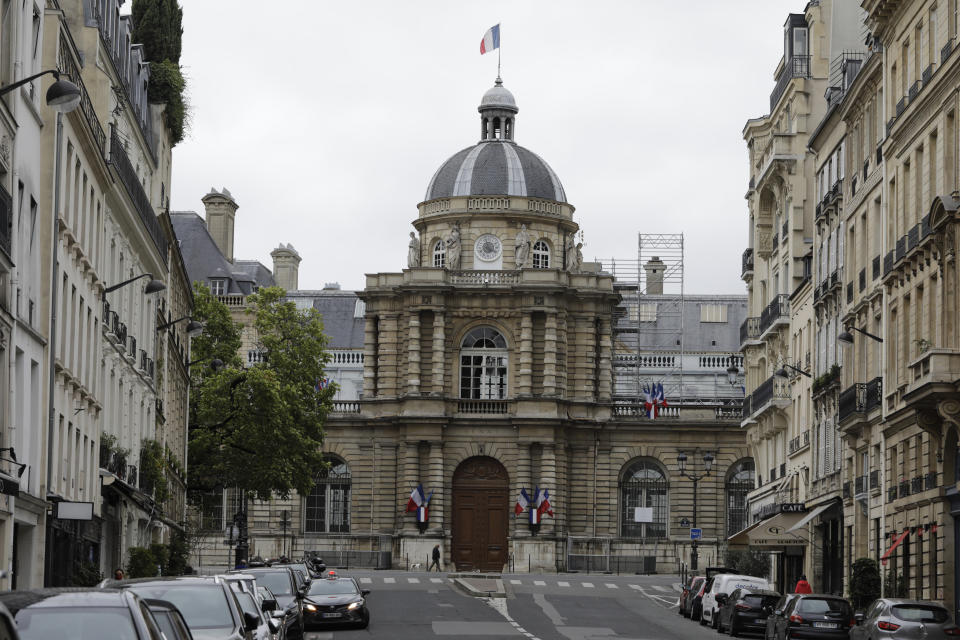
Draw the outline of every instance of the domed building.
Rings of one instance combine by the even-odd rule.
[[[746,446],[736,415],[723,416],[712,407],[677,408],[667,418],[647,419],[641,408],[613,397],[614,323],[624,315],[614,278],[596,263],[583,261],[574,212],[558,175],[543,158],[516,143],[518,105],[499,79],[481,98],[479,141],[444,160],[430,179],[406,246],[405,269],[368,275],[355,310],[363,321],[363,385],[360,400],[340,404],[327,421],[324,448],[331,465],[309,496],[251,506],[251,555],[319,554],[329,563],[386,568],[428,563],[434,545],[440,544],[444,569],[495,571],[618,570],[672,570],[690,554],[689,518],[704,531],[701,558],[717,559],[728,528],[743,524],[727,515],[724,504],[743,502]],[[709,456],[714,471],[699,483],[699,502],[693,501],[693,483],[680,474],[678,453],[687,451],[692,463]],[[552,511],[533,524],[527,511],[513,517],[521,493],[535,499],[536,488],[547,491]],[[413,490],[422,486],[427,514],[406,511]],[[278,513],[291,536],[281,539]]]

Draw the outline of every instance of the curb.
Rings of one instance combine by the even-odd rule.
[[[506,598],[506,594],[504,588],[502,580],[498,579],[492,580],[494,589],[479,589],[469,583],[467,579],[461,578],[454,578],[453,583],[463,592],[473,597],[498,598]]]

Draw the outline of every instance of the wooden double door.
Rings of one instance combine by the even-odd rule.
[[[454,473],[452,489],[453,507],[452,538],[452,561],[458,571],[502,571],[507,562],[508,550],[507,538],[508,534],[510,498],[509,493],[509,480],[505,467],[493,458],[478,456],[466,460],[459,465]]]

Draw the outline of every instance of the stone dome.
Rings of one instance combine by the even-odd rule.
[[[431,179],[426,192],[425,200],[458,196],[519,196],[541,198],[566,203],[566,195],[557,175],[541,157],[514,142],[517,107],[513,94],[502,85],[502,81],[498,76],[494,86],[484,93],[478,110],[481,116],[481,139],[479,143],[458,152],[443,163]]]
[[[434,175],[427,188],[425,200],[455,196],[493,195],[520,196],[542,198],[566,203],[566,196],[558,176],[543,159],[527,149],[511,141],[499,140],[487,140],[462,150],[443,163]]]

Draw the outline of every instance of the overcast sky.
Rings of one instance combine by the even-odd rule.
[[[516,141],[543,157],[558,174],[584,234],[584,258],[637,258],[637,233],[685,233],[687,293],[744,293],[740,258],[747,240],[747,155],[741,132],[746,119],[767,113],[774,71],[782,53],[782,26],[789,12],[802,12],[804,0],[578,1],[548,0],[466,2],[462,0],[355,1],[299,0],[266,3],[249,0],[183,0],[183,64],[193,117],[188,136],[174,151],[172,209],[202,211],[201,197],[213,187],[227,187],[240,205],[236,221],[235,256],[272,266],[269,252],[281,242],[292,243],[302,256],[299,285],[306,290],[337,281],[346,289],[364,288],[364,274],[405,268],[409,230],[432,174],[450,155],[478,141],[478,102],[497,76],[497,53],[479,55],[479,42],[488,27],[501,22],[502,78],[519,103]]]

